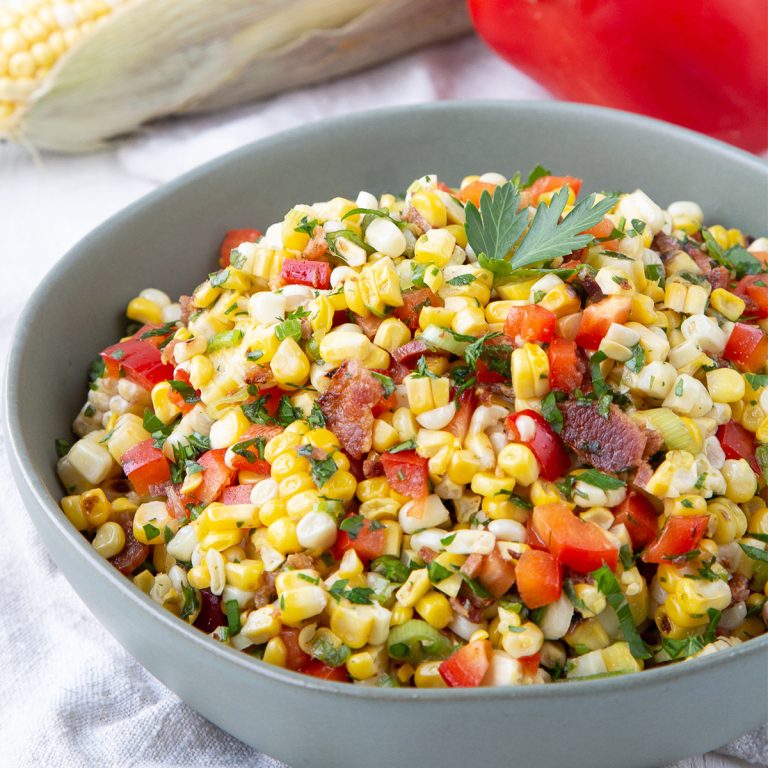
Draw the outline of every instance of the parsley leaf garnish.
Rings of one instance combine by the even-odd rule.
[[[322,428],[326,427],[326,419],[317,401],[313,402],[311,411],[307,419],[307,423],[314,428]]]
[[[174,391],[178,392],[186,404],[194,404],[200,402],[200,397],[197,392],[189,383],[179,380],[170,380],[168,383]]]
[[[557,405],[557,397],[555,391],[550,391],[543,399],[541,403],[541,410],[542,414],[552,427],[555,432],[559,434],[563,427],[564,421],[562,413]]]

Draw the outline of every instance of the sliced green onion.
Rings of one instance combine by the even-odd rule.
[[[450,330],[440,327],[434,324],[430,324],[424,330],[420,338],[426,344],[431,347],[457,355],[463,355],[469,343],[467,338]]]
[[[638,412],[638,414],[646,418],[651,427],[660,433],[666,445],[669,450],[683,450],[695,455],[700,451],[693,437],[680,418],[669,408],[662,407]]]
[[[453,647],[451,641],[444,635],[425,621],[413,619],[395,627],[390,631],[387,643],[389,655],[394,659],[416,663],[433,659],[446,659],[450,654]]]

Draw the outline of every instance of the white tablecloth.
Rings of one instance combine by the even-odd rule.
[[[141,668],[94,619],[66,582],[37,539],[14,486],[0,440],[0,622],[0,766],[112,766],[208,768],[242,766],[274,767],[280,764],[235,740],[200,717]],[[417,53],[397,62],[329,84],[302,90],[224,114],[157,125],[110,151],[90,156],[33,158],[16,148],[0,146],[0,357],[5,358],[13,323],[24,301],[58,257],[97,224],[138,197],[208,159],[279,130],[333,115],[381,106],[451,98],[549,98],[543,89],[486,51],[472,38]],[[768,763],[768,728],[733,744],[728,752],[752,763],[714,752],[682,762],[678,768],[721,768]],[[728,702],[713,702],[727,718]]]

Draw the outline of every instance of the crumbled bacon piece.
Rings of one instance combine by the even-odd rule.
[[[731,578],[729,585],[731,589],[732,598],[731,605],[733,605],[738,602],[746,601],[750,594],[749,579],[742,574],[736,573]]]
[[[353,313],[353,320],[363,331],[369,340],[373,340],[383,320],[383,319],[371,314],[367,317],[363,317],[357,314]]]
[[[301,254],[301,258],[309,260],[320,261],[328,261],[329,246],[325,236],[325,232],[322,226],[318,225],[313,229],[313,235],[304,249]]]
[[[133,535],[133,515],[129,512],[122,512],[114,520],[122,527],[125,534],[125,543],[121,551],[109,560],[113,566],[126,576],[130,576],[148,557],[150,550],[149,546],[138,541]]]
[[[430,564],[437,556],[438,552],[428,547],[424,546],[425,547],[421,547],[418,553],[421,560],[425,562],[426,564]]]
[[[362,472],[365,478],[369,478],[382,476],[384,472],[383,466],[379,455],[375,453],[371,453],[363,462]]]
[[[384,393],[382,385],[359,361],[349,360],[338,368],[331,378],[330,385],[318,402],[326,420],[327,426],[338,438],[344,451],[357,460],[370,451],[372,444],[373,416],[372,409],[381,399]]]
[[[482,569],[483,563],[483,559],[482,555],[476,554],[470,554],[461,567],[461,572],[469,578],[474,579]]]
[[[722,266],[717,266],[705,275],[710,283],[713,291],[718,288],[727,289],[730,279],[730,274],[727,268]]]
[[[600,470],[610,472],[619,472],[639,466],[648,453],[659,445],[660,436],[650,430],[644,430],[636,424],[616,406],[611,404],[607,417],[601,415],[596,404],[582,404],[575,401],[569,401],[560,406],[564,416],[564,424],[561,434],[563,440],[582,460]]]
[[[423,234],[432,228],[428,221],[420,214],[416,208],[411,205],[405,211],[402,216],[402,219],[412,224],[421,231],[419,234]]]
[[[179,302],[181,310],[181,322],[185,325],[187,325],[191,315],[195,310],[193,297],[185,295],[179,297]]]
[[[309,555],[305,553],[290,554],[286,560],[286,565],[291,569],[298,570],[314,568],[315,563],[313,558]]]
[[[255,364],[247,367],[244,373],[244,380],[246,384],[250,384],[258,386],[263,385],[270,381],[272,378],[270,368]]]

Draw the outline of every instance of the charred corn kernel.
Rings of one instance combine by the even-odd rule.
[[[80,495],[70,495],[62,498],[60,505],[66,516],[77,530],[82,531],[86,530],[89,526],[89,522],[82,505]]]
[[[240,562],[226,562],[225,569],[227,583],[236,588],[248,591],[253,591],[257,589],[260,583],[264,568],[263,562],[256,560],[249,560],[247,559]]]
[[[285,501],[281,499],[271,499],[264,503],[259,510],[259,519],[262,525],[269,527],[273,523],[279,519],[287,515]]]
[[[334,606],[331,613],[330,624],[331,631],[344,643],[353,649],[359,649],[367,644],[374,626],[374,614],[368,607],[342,603]]]
[[[353,498],[356,490],[357,482],[355,478],[349,471],[343,470],[337,470],[333,475],[319,490],[319,496],[323,496],[340,500],[346,502]]]
[[[373,340],[375,345],[391,353],[396,349],[411,340],[411,333],[408,327],[400,319],[390,317],[384,320],[377,330]]]
[[[483,309],[479,307],[474,307],[461,310],[454,316],[451,322],[451,327],[456,333],[466,335],[481,337],[488,329],[488,325],[485,319],[485,314]]]
[[[757,492],[758,487],[757,479],[748,462],[744,459],[735,460],[727,459],[724,464],[721,471],[726,483],[726,497],[737,504],[749,501]]]
[[[447,213],[445,204],[435,192],[430,190],[423,189],[412,195],[410,202],[413,207],[433,228],[445,227],[447,223]]]
[[[265,663],[284,668],[287,661],[287,648],[281,637],[275,636],[267,641],[262,658]]]
[[[316,616],[324,611],[327,603],[327,594],[321,586],[305,585],[304,586],[283,591],[279,598],[280,618],[285,623],[293,625],[298,624],[307,619]]]
[[[439,672],[440,661],[426,661],[419,664],[416,668],[413,678],[414,683],[417,688],[444,688],[448,686],[443,679]]]
[[[389,493],[390,487],[386,477],[382,476],[365,479],[358,483],[356,490],[356,495],[359,501],[364,502],[385,498]]]
[[[506,493],[510,493],[514,490],[515,484],[515,479],[511,477],[498,477],[494,474],[490,472],[479,472],[471,479],[471,490],[478,495],[486,497],[495,497]]]
[[[677,592],[674,594],[669,594],[664,603],[664,608],[670,620],[676,625],[686,628],[696,627],[706,624],[708,620],[707,612],[691,614],[682,607],[677,597]]]
[[[720,368],[706,373],[706,382],[707,388],[713,401],[717,403],[731,403],[743,399],[745,392],[745,382],[742,376],[736,370],[729,368]]]
[[[462,449],[452,453],[447,472],[448,476],[451,481],[460,485],[470,483],[473,477],[481,470],[480,461],[471,451]]]
[[[96,534],[92,542],[92,546],[100,555],[106,559],[113,557],[119,553],[123,548],[125,544],[125,533],[121,525],[115,522],[105,522],[97,529]]]
[[[595,618],[589,618],[580,622],[564,636],[565,642],[573,648],[580,647],[585,647],[591,651],[606,648],[610,643],[610,638],[600,622]]]
[[[452,256],[456,244],[456,240],[452,233],[446,229],[434,228],[419,237],[414,246],[414,261],[418,263],[435,264],[440,267],[445,267]]]
[[[751,533],[768,534],[768,507],[764,507],[753,512],[752,513],[749,520],[748,531]]]
[[[729,291],[722,288],[716,288],[712,293],[710,299],[711,306],[718,312],[731,321],[736,321],[743,313],[746,306],[744,301],[739,297]]]
[[[379,519],[384,528],[384,544],[382,554],[385,555],[399,556],[402,542],[402,529],[398,521],[393,519]],[[374,502],[366,502],[361,506],[361,510],[367,505]]]
[[[436,325],[443,328],[450,328],[457,312],[445,307],[425,306],[420,310],[419,317],[419,326],[422,331],[429,325]]]
[[[277,519],[268,526],[267,533],[268,541],[276,550],[282,554],[298,553],[303,549],[298,540],[296,528],[296,523],[290,517],[286,516]]]
[[[431,584],[427,568],[424,568],[411,571],[405,583],[399,588],[395,594],[396,599],[399,604],[405,607],[414,607],[419,600],[430,590]]]
[[[312,475],[306,472],[291,475],[281,480],[278,486],[278,491],[280,498],[284,501],[303,491],[316,488]]]
[[[448,625],[453,619],[453,611],[446,596],[439,592],[431,591],[417,601],[415,605],[416,611],[422,618],[434,627],[438,629],[442,629]]]
[[[178,416],[181,411],[177,405],[171,401],[169,395],[172,389],[168,381],[162,381],[155,385],[151,392],[151,399],[154,413],[164,424],[168,424],[174,420]]]
[[[211,582],[210,573],[207,566],[204,562],[199,565],[193,567],[188,571],[187,576],[190,586],[196,589],[205,589],[210,587]]]
[[[97,528],[107,522],[112,511],[112,506],[102,489],[99,488],[85,491],[80,497],[80,503],[81,507],[89,526]]]
[[[554,287],[546,293],[543,299],[538,304],[542,307],[551,311],[559,318],[564,317],[580,310],[581,304],[579,297],[573,289],[566,285],[562,284]]]
[[[414,610],[412,606],[404,606],[396,602],[392,608],[390,620],[391,626],[397,626],[405,623],[413,618]]]
[[[721,611],[728,607],[731,601],[731,590],[726,582],[719,579],[715,580],[695,579],[685,577],[676,582],[674,595],[680,608],[688,615],[692,617],[704,616],[708,620],[707,613],[709,609]]]
[[[712,500],[706,507],[710,517],[708,529],[713,540],[720,545],[730,543],[744,536],[748,528],[746,515],[740,507],[730,499],[720,497]]]
[[[538,479],[540,468],[537,460],[532,451],[525,445],[518,443],[510,443],[502,449],[497,458],[497,466],[510,477],[514,478],[517,483],[524,486],[530,485]]]
[[[279,384],[297,386],[304,384],[308,379],[310,371],[310,363],[302,349],[293,338],[287,338],[282,341],[270,363],[273,376]]]

